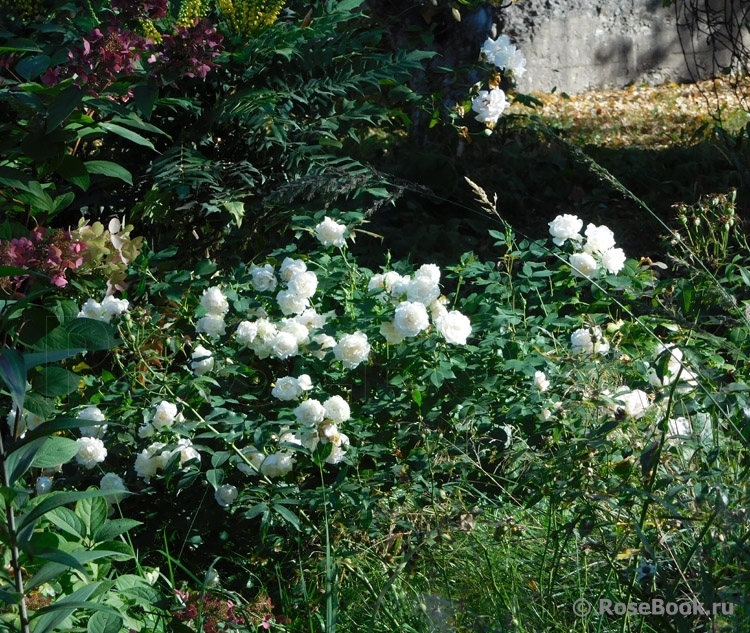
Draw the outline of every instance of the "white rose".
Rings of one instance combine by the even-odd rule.
[[[124,299],[117,299],[112,295],[105,297],[101,304],[101,309],[102,309],[105,321],[109,322],[113,317],[118,316],[128,311],[129,307],[129,302]]]
[[[399,298],[406,294],[408,286],[411,280],[410,276],[403,276],[394,271],[385,272],[383,283],[386,290],[388,292],[395,298]]]
[[[175,454],[179,454],[179,464],[181,468],[186,462],[194,460],[200,461],[201,457],[197,450],[193,446],[191,441],[186,438],[180,438],[177,443],[177,447],[173,450],[169,456],[170,457]]]
[[[161,401],[156,407],[152,420],[153,426],[160,430],[165,430],[172,426],[178,414],[178,410],[176,405],[167,401]]]
[[[84,409],[77,414],[77,419],[87,420],[97,422],[103,422],[106,418],[102,411],[97,406],[91,406]],[[108,427],[105,425],[92,425],[79,427],[79,431],[83,436],[96,437],[100,438],[104,436]]]
[[[583,249],[588,253],[602,255],[607,251],[615,247],[615,241],[613,232],[607,227],[603,225],[599,227],[591,223],[587,227],[585,233],[587,239]]]
[[[156,433],[154,426],[150,423],[146,423],[138,428],[138,436],[143,439],[151,437]]]
[[[299,388],[303,391],[308,391],[313,389],[313,385],[311,379],[311,377],[307,374],[301,374],[297,379],[298,384]]]
[[[104,461],[107,455],[107,451],[101,439],[90,437],[77,438],[78,452],[76,456],[76,461],[81,465],[88,469],[92,469],[96,464]]]
[[[261,292],[274,291],[277,285],[277,280],[274,271],[274,267],[270,264],[266,264],[261,267],[255,266],[251,267],[250,273],[252,286],[256,291]]]
[[[458,311],[452,310],[439,318],[436,322],[436,327],[448,343],[454,344],[465,345],[468,337],[473,332],[469,318]]]
[[[108,502],[115,503],[120,503],[124,498],[128,490],[122,478],[115,473],[107,473],[101,478],[99,486],[100,490],[115,491],[115,494],[108,495],[106,498]]]
[[[286,376],[277,380],[272,390],[272,395],[276,398],[283,401],[289,401],[298,399],[303,393],[297,378]]]
[[[292,471],[295,461],[294,456],[289,452],[284,451],[274,453],[266,457],[261,466],[261,473],[269,478],[280,477]]]
[[[612,274],[618,274],[623,269],[626,258],[624,251],[620,248],[613,248],[606,251],[602,256],[602,264],[607,271]]]
[[[196,332],[200,333],[204,333],[214,340],[225,334],[226,330],[226,326],[223,315],[217,314],[208,314],[198,320],[196,324]]]
[[[328,246],[344,247],[346,242],[344,235],[346,231],[346,226],[338,223],[326,216],[323,222],[316,225],[315,229],[316,237],[323,246],[330,247]]]
[[[193,372],[196,376],[200,376],[212,370],[214,366],[214,359],[211,352],[201,345],[197,345],[191,356],[192,360],[190,364]]]
[[[370,351],[370,347],[366,335],[360,331],[355,333],[343,335],[334,348],[334,355],[336,359],[342,362],[345,368],[350,369],[356,368],[359,364],[367,360]]]
[[[589,354],[594,353],[606,354],[610,348],[609,344],[602,334],[601,330],[598,326],[593,328],[581,328],[573,332],[571,336],[571,344],[573,352],[581,352]]]
[[[282,331],[278,333],[271,343],[271,347],[274,355],[278,358],[284,360],[298,354],[299,348],[296,337],[291,333]]]
[[[404,334],[396,328],[393,322],[383,322],[380,327],[380,332],[386,340],[387,344],[400,344],[405,338]]]
[[[380,290],[384,289],[385,285],[384,281],[385,279],[385,275],[381,273],[382,274],[376,274],[369,280],[368,285],[368,291],[372,292],[376,290]]]
[[[279,292],[276,297],[277,304],[284,315],[300,314],[306,310],[309,306],[309,302],[308,298],[299,295],[288,289]]]
[[[581,253],[576,253],[571,255],[569,259],[570,266],[572,267],[572,273],[577,277],[590,277],[598,268],[598,264],[591,254],[583,252]]]
[[[284,332],[292,335],[295,339],[299,347],[309,344],[309,331],[305,326],[294,319],[285,319],[282,325],[280,332]]]
[[[250,462],[250,465],[241,458],[238,458],[236,462],[237,469],[244,474],[250,476],[256,476],[260,471],[261,466],[266,457],[265,454],[257,450],[256,446],[250,446],[241,450],[242,455]]]
[[[447,299],[443,298],[439,298],[434,301],[429,305],[429,309],[432,320],[435,322],[441,317],[446,315],[448,311],[446,307]]]
[[[288,257],[284,259],[280,268],[280,273],[283,279],[288,282],[295,275],[302,272],[306,272],[307,268],[305,262],[301,260],[296,260]]]
[[[90,298],[85,303],[82,307],[77,316],[79,318],[87,318],[102,321],[109,321],[101,305],[101,304]]]
[[[325,334],[320,334],[313,337],[312,342],[319,348],[310,352],[312,355],[321,360],[326,356],[327,350],[335,348],[336,344],[336,340],[332,336]]]
[[[295,274],[288,282],[288,289],[295,294],[301,297],[310,298],[315,294],[318,283],[317,275],[311,271],[306,271]]]
[[[243,346],[248,347],[253,343],[258,332],[258,325],[254,322],[244,321],[239,324],[235,333],[235,338],[238,343]]]
[[[342,460],[345,455],[345,451],[349,447],[350,443],[348,436],[342,433],[339,433],[333,445],[331,452],[325,461],[330,464],[337,464]]]
[[[526,71],[526,58],[516,46],[508,43],[507,47],[499,48],[491,60],[496,67],[507,72],[512,72],[516,79],[521,78]]]
[[[499,88],[494,88],[489,91],[484,90],[480,90],[477,95],[472,101],[472,110],[478,114],[474,118],[481,123],[495,123],[510,104],[507,102],[504,91]]]
[[[337,424],[347,421],[350,417],[351,414],[349,404],[339,395],[333,396],[324,402],[323,405],[325,412],[325,419],[329,420]]]
[[[650,406],[650,402],[647,394],[641,390],[638,389],[630,391],[625,387],[625,393],[621,393],[613,395],[613,400],[622,406],[615,405],[615,410],[621,409],[629,416],[638,419],[644,416],[646,411]]]
[[[309,399],[302,402],[298,407],[294,409],[294,413],[299,424],[310,427],[317,425],[325,419],[326,410],[322,404],[316,399]]]
[[[556,217],[553,221],[548,224],[550,228],[549,231],[553,238],[553,242],[560,247],[569,239],[576,241],[582,240],[580,233],[583,223],[576,215],[564,214]]]
[[[218,286],[214,286],[204,290],[201,300],[201,304],[209,314],[218,315],[225,315],[229,308],[229,306],[226,298],[223,294]]]
[[[692,425],[689,419],[685,417],[677,417],[679,418],[669,420],[668,425],[669,435],[670,439],[679,439],[692,436],[693,432]]]
[[[441,275],[440,268],[434,264],[424,264],[414,273],[414,278],[422,280],[429,284],[436,285],[439,283]]]
[[[422,303],[405,301],[400,303],[395,309],[393,324],[396,330],[405,337],[412,337],[429,327],[429,318],[424,304]]]
[[[308,330],[319,329],[325,326],[328,316],[335,316],[335,313],[330,312],[325,314],[318,314],[314,309],[310,308],[305,310],[300,314],[293,317],[295,321],[305,326]]]
[[[234,486],[230,484],[224,484],[215,490],[215,499],[220,506],[225,508],[232,504],[238,497],[238,489]],[[218,581],[218,574],[217,576],[217,583]]]
[[[425,278],[416,277],[407,283],[406,293],[408,301],[421,303],[425,306],[432,304],[440,295],[440,289],[438,284],[432,282]]]
[[[544,392],[548,390],[550,386],[550,382],[543,371],[536,371],[534,377],[534,382],[535,386],[540,392]]]

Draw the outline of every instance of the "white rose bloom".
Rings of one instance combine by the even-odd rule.
[[[418,269],[414,275],[415,279],[423,280],[427,283],[434,285],[438,284],[440,280],[441,274],[440,268],[434,264],[424,264]]]
[[[77,316],[79,318],[87,318],[102,321],[110,321],[106,316],[101,304],[90,298],[85,302]]]
[[[587,227],[585,233],[587,240],[583,247],[586,252],[590,254],[595,254],[602,255],[607,251],[615,247],[615,241],[613,232],[607,227],[603,225],[599,227],[591,223]]]
[[[496,55],[493,61],[494,65],[499,68],[508,72],[512,72],[516,79],[522,77],[526,71],[526,57],[512,44],[508,49]]]
[[[106,418],[102,411],[97,406],[91,406],[84,409],[77,414],[77,419],[87,420],[97,422],[103,422]],[[107,429],[107,425],[93,425],[89,426],[78,427],[83,436],[95,437],[99,438],[103,437]]]
[[[624,413],[633,418],[638,419],[644,416],[651,403],[646,393],[638,389],[630,391],[626,386],[613,396],[613,400],[620,404],[613,407],[616,411],[622,409]]]
[[[452,310],[439,318],[435,323],[436,327],[448,343],[454,344],[465,345],[468,337],[472,331],[472,327],[469,318],[458,311]]]
[[[178,415],[178,410],[176,405],[167,401],[161,401],[156,407],[152,420],[153,426],[160,430],[165,430],[171,427]]]
[[[323,246],[330,247],[328,246],[344,247],[346,242],[344,235],[346,231],[346,226],[338,223],[326,215],[323,221],[315,226],[316,237]]]
[[[197,450],[193,446],[191,441],[186,438],[180,438],[177,443],[177,447],[173,450],[169,456],[170,457],[175,454],[179,454],[179,464],[181,468],[187,461],[196,460],[200,461],[201,457]]]
[[[143,439],[151,437],[155,434],[156,431],[154,427],[151,423],[146,423],[138,428],[138,436]]]
[[[380,331],[388,344],[400,344],[405,338],[404,334],[400,330],[396,328],[393,322],[385,322],[381,324]]]
[[[311,377],[307,374],[301,374],[297,379],[298,384],[299,388],[303,391],[308,391],[313,389],[313,385],[311,379]]]
[[[412,337],[429,327],[429,318],[424,304],[422,303],[405,301],[400,303],[396,308],[393,321],[393,324],[396,330],[405,337]]]
[[[45,476],[41,476],[37,478],[35,489],[36,489],[36,494],[39,495],[45,494],[50,492],[53,486],[53,482],[51,478]]]
[[[261,466],[261,473],[270,478],[280,477],[292,471],[295,461],[294,456],[289,452],[284,451],[274,453],[266,457]]]
[[[214,359],[211,352],[201,345],[197,345],[191,356],[192,360],[190,364],[193,373],[197,376],[201,376],[213,369],[214,365]]]
[[[556,217],[553,221],[548,224],[550,228],[549,232],[553,236],[553,241],[556,245],[561,246],[569,239],[576,241],[583,239],[580,233],[583,223],[576,215],[564,214]]]
[[[255,322],[256,326],[256,336],[251,346],[251,348],[260,359],[269,358],[273,351],[273,344],[279,332],[277,327],[266,318],[260,318]]]
[[[267,455],[257,450],[256,446],[250,446],[241,450],[242,455],[249,461],[251,465],[248,465],[243,459],[238,458],[236,462],[237,469],[244,474],[250,476],[255,476],[259,474],[261,466]]]
[[[380,274],[376,274],[369,280],[368,285],[368,291],[372,292],[376,290],[381,290],[385,288],[385,275],[381,273]]]
[[[480,90],[477,95],[472,101],[472,110],[478,114],[474,118],[481,123],[495,123],[510,104],[507,102],[504,91],[499,88],[494,88],[489,91],[484,90]]]
[[[548,390],[550,386],[550,382],[543,371],[536,371],[534,377],[534,384],[538,391],[544,392]]]
[[[581,352],[589,354],[594,353],[606,354],[610,348],[609,344],[603,336],[600,328],[597,326],[593,328],[580,328],[572,333],[571,338],[572,352]]]
[[[276,297],[277,304],[284,315],[288,316],[290,315],[303,313],[309,306],[309,299],[299,295],[288,289],[279,292]]]
[[[438,284],[432,282],[425,278],[414,277],[407,285],[406,293],[408,301],[421,303],[425,306],[432,304],[440,295],[440,289]]]
[[[238,343],[243,346],[248,347],[254,342],[258,332],[258,327],[255,322],[243,321],[237,327],[235,334],[235,338]]]
[[[305,326],[308,331],[324,327],[329,316],[335,316],[335,313],[330,312],[325,314],[318,314],[314,309],[310,308],[305,310],[300,314],[293,317],[295,321]]]
[[[214,340],[215,340],[224,335],[226,331],[226,326],[223,315],[218,314],[207,314],[198,320],[196,324],[196,332],[200,333],[204,333]]]
[[[611,274],[617,274],[624,268],[626,257],[622,248],[613,248],[606,251],[602,256],[602,264],[607,271]]]
[[[201,300],[201,304],[209,314],[222,315],[226,314],[229,308],[228,301],[218,286],[214,286],[204,290]]]
[[[78,450],[76,457],[77,463],[88,469],[92,469],[96,464],[104,461],[107,455],[107,451],[101,439],[90,437],[77,438]]]
[[[101,304],[101,309],[102,309],[105,321],[109,322],[113,317],[118,316],[128,311],[129,307],[129,302],[124,299],[117,299],[112,295],[105,297]]]
[[[217,488],[215,492],[215,499],[220,506],[225,508],[232,504],[238,497],[238,489],[234,486],[230,484],[224,484]],[[217,583],[218,581],[218,574],[217,576]]]
[[[144,479],[148,484],[151,477],[155,475],[158,469],[162,467],[162,460],[160,455],[156,454],[165,447],[164,443],[157,442],[152,444],[137,455],[134,467],[137,476]]]
[[[344,458],[346,450],[350,444],[349,437],[342,433],[339,433],[337,439],[334,443],[333,449],[325,461],[330,464],[337,464]]]
[[[487,39],[482,46],[481,53],[485,55],[488,61],[492,62],[497,53],[502,51],[512,45],[507,35],[499,35],[496,40],[489,37]]]
[[[106,500],[111,503],[120,503],[124,498],[128,490],[122,478],[115,473],[107,473],[101,478],[99,486],[100,490],[115,491],[117,493],[106,496]]]
[[[367,360],[370,351],[370,347],[366,335],[360,331],[355,333],[343,335],[334,348],[334,355],[336,359],[342,362],[345,368],[350,369],[356,368],[359,364]]]
[[[301,323],[300,323],[295,319],[284,319],[280,332],[290,333],[295,339],[299,347],[309,344],[309,330]]]
[[[569,262],[572,269],[572,273],[577,277],[589,277],[598,270],[598,265],[593,256],[585,252],[572,254],[569,259]]]
[[[406,294],[408,286],[411,281],[410,276],[403,276],[394,271],[385,272],[383,283],[386,290],[388,292],[395,298],[399,298]]]
[[[274,267],[270,264],[266,264],[262,267],[256,266],[252,266],[250,272],[252,285],[255,290],[259,292],[266,292],[275,290],[277,284],[277,280],[274,271]]]
[[[325,419],[329,420],[336,424],[342,423],[350,419],[351,414],[349,404],[340,396],[336,395],[331,397],[323,403],[323,405],[325,412]]]
[[[316,399],[309,399],[302,402],[298,407],[293,410],[298,423],[304,426],[312,427],[322,422],[325,418],[326,414],[326,410],[322,404]]]
[[[310,352],[312,355],[321,360],[327,355],[327,350],[335,348],[336,344],[337,344],[335,338],[326,334],[320,334],[312,337],[312,342],[319,346],[319,349]]]
[[[441,297],[432,302],[429,306],[430,315],[434,323],[441,317],[445,316],[448,312],[446,305],[447,301],[444,297]]]
[[[298,355],[299,349],[296,337],[292,334],[288,332],[280,331],[271,343],[271,346],[274,356],[282,360]]]
[[[297,260],[287,257],[283,261],[280,269],[280,273],[283,279],[287,282],[291,280],[293,276],[299,273],[307,271],[306,263],[302,260]]]
[[[311,298],[316,292],[318,281],[316,274],[311,271],[305,271],[294,275],[288,282],[288,289],[299,296],[306,298]]]
[[[286,376],[277,380],[271,392],[274,397],[283,401],[290,401],[298,399],[303,394],[303,390],[300,386],[298,379],[290,376]]]
[[[661,356],[667,350],[669,355],[663,379],[660,379],[655,369],[650,367],[647,371],[648,379],[651,385],[657,388],[665,387],[673,383],[679,374],[679,381],[684,384],[677,388],[678,393],[683,393],[692,390],[697,384],[697,375],[685,366],[683,351],[671,344],[667,345],[660,345],[657,351],[657,356]]]

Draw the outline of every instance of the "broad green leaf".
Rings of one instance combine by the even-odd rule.
[[[80,377],[63,367],[52,366],[50,367],[45,367],[40,371],[32,376],[31,383],[34,391],[44,396],[51,397],[59,397],[67,395],[71,393],[77,389],[80,381]]]
[[[85,536],[85,526],[83,522],[77,514],[68,508],[62,506],[53,509],[47,513],[46,518],[60,530],[74,537],[78,540],[82,540]]]
[[[21,60],[15,67],[16,72],[27,81],[30,81],[42,74],[50,67],[51,59],[47,54],[40,54],[32,57],[27,57]]]
[[[133,88],[134,102],[141,115],[150,120],[158,95],[158,84],[154,81],[148,81],[150,83],[138,85]]]
[[[104,122],[99,125],[107,131],[117,135],[136,144],[147,147],[151,149],[155,149],[152,143],[148,139],[128,128],[108,122]]]
[[[37,43],[32,40],[24,38],[21,38],[7,41],[0,47],[0,52],[37,52],[41,53],[42,50]]]
[[[87,625],[87,633],[119,633],[123,624],[123,618],[118,614],[114,612],[110,612],[96,611],[90,618]]]
[[[341,13],[350,12],[354,9],[358,8],[362,5],[364,0],[340,0],[336,5],[334,11]]]
[[[83,93],[81,89],[77,86],[71,85],[60,92],[55,98],[48,108],[47,131],[49,132],[55,129],[68,118],[73,111],[80,105]]]
[[[34,556],[60,565],[64,567],[76,569],[84,574],[88,579],[88,575],[85,569],[76,557],[69,553],[56,548],[54,549],[48,549],[34,552]]]
[[[53,203],[53,213],[58,213],[62,211],[66,208],[72,203],[75,198],[75,194],[72,192],[68,192],[54,198]]]
[[[8,484],[12,485],[22,477],[31,467],[34,460],[39,450],[46,441],[46,438],[40,438],[12,451],[6,458],[6,469],[8,473]]]
[[[29,590],[41,585],[54,579],[67,570],[70,566],[56,562],[51,562],[46,564],[26,582],[26,589]],[[81,550],[68,553],[80,564],[86,563],[115,555],[119,555],[119,553],[105,550]]]
[[[101,160],[84,161],[84,166],[89,174],[97,174],[119,179],[132,186],[133,182],[132,175],[128,170],[114,162]]]
[[[0,590],[0,601],[3,601],[6,605],[15,604],[19,603],[21,599],[22,594],[15,592],[9,592],[4,590]]]
[[[97,582],[81,588],[71,594],[60,599],[51,605],[38,610],[31,617],[33,624],[31,628],[33,633],[50,633],[71,614],[78,610],[94,610],[119,615],[117,611],[111,607],[97,603],[87,602],[88,598],[97,590],[101,583]]]
[[[114,494],[114,491],[87,490],[85,491],[63,492],[51,492],[38,499],[40,501],[30,508],[28,512],[17,517],[17,529],[20,531],[29,526],[33,526],[38,519],[54,508],[77,502],[84,498],[103,497]],[[116,492],[123,494],[121,490]]]
[[[106,520],[108,510],[106,501],[100,497],[86,498],[81,499],[76,503],[75,512],[83,522],[86,530],[86,535],[92,538],[98,529],[103,526]]]
[[[4,266],[0,266],[0,277],[20,276],[27,275],[31,272],[29,270],[12,266]]]
[[[118,540],[110,540],[99,543],[93,551],[99,551],[106,552],[111,559],[115,561],[125,561],[134,558],[134,553],[131,547],[125,542]]]
[[[224,474],[222,469],[211,469],[206,472],[206,477],[208,481],[214,489],[218,489],[222,484]]]
[[[56,171],[66,180],[72,184],[78,186],[81,190],[86,191],[90,184],[90,173],[87,169],[83,161],[76,157],[69,155],[65,155],[58,166]]]
[[[68,462],[77,454],[79,447],[75,440],[63,437],[55,436],[50,436],[37,452],[33,462],[33,466],[39,468],[52,468]]]
[[[119,340],[115,338],[115,330],[110,324],[97,320],[85,318],[75,318],[55,328],[32,346],[40,351],[51,350],[67,350],[73,348],[84,348],[90,350],[107,350],[119,345]]]
[[[24,191],[28,191],[29,176],[25,173],[19,170],[6,166],[0,167],[0,183],[13,188],[20,189]]]
[[[29,353],[24,355],[24,362],[27,370],[37,366],[59,361],[76,356],[85,351],[84,347],[61,349],[60,350]]]
[[[241,226],[244,216],[245,212],[244,203],[235,201],[223,201],[221,204],[222,207],[231,214],[238,228]]]
[[[294,527],[297,531],[301,531],[298,517],[290,510],[284,506],[280,504],[273,504],[272,507],[285,521]]]
[[[108,520],[98,529],[94,535],[94,541],[98,543],[110,540],[124,533],[137,526],[142,524],[142,522],[132,519],[122,518],[120,519],[116,519]]]
[[[26,391],[26,371],[23,357],[19,351],[9,348],[5,348],[0,351],[0,377],[8,388],[12,399],[19,411],[23,411]]]

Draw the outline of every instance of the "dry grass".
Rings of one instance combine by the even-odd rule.
[[[545,105],[539,114],[548,122],[565,131],[566,136],[574,142],[612,147],[641,147],[654,149],[694,143],[699,139],[707,124],[716,123],[714,116],[720,106],[722,125],[729,131],[736,131],[750,122],[750,115],[740,107],[737,95],[728,82],[718,80],[692,84],[667,84],[660,86],[634,86],[621,90],[598,90],[570,96],[563,94],[534,94]]]

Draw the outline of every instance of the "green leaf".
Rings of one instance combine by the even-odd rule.
[[[75,512],[84,524],[86,531],[86,535],[93,538],[95,534],[104,524],[107,518],[107,512],[108,510],[106,501],[100,497],[86,498],[80,500],[76,503]]]
[[[158,86],[156,81],[148,81],[150,83],[138,85],[133,88],[134,102],[141,115],[150,120],[158,95]]]
[[[88,578],[86,571],[82,565],[76,557],[67,552],[54,548],[34,552],[34,556],[60,565],[67,568],[72,568],[81,572]]]
[[[98,611],[90,617],[87,627],[87,633],[119,633],[123,624],[123,619],[118,613]]]
[[[142,524],[142,522],[131,519],[121,518],[123,519],[118,519],[108,520],[98,529],[94,535],[94,541],[98,543],[110,540],[124,533],[137,526]]]
[[[148,139],[128,128],[108,122],[104,122],[99,125],[107,131],[117,135],[136,144],[147,147],[151,149],[155,149],[152,143]]]
[[[49,436],[36,455],[33,462],[33,466],[39,468],[52,468],[68,462],[73,459],[78,452],[79,447],[76,441],[68,438],[57,436]]]
[[[24,363],[27,370],[37,366],[59,361],[76,356],[85,351],[84,347],[61,349],[60,350],[39,352],[24,354]]]
[[[7,386],[14,403],[19,411],[23,411],[26,391],[26,371],[22,354],[15,349],[5,348],[0,351],[0,377]]]
[[[97,174],[119,179],[132,186],[133,184],[132,174],[128,170],[113,162],[100,160],[84,161],[84,166],[89,174]]]
[[[37,43],[32,40],[24,38],[18,38],[20,39],[10,40],[4,43],[0,48],[0,52],[37,52],[41,53],[42,50]]]
[[[77,157],[70,155],[65,155],[62,159],[56,171],[67,181],[85,191],[87,190],[90,184],[90,176],[85,164]]]
[[[364,0],[340,0],[335,7],[335,12],[343,13],[350,12],[354,9],[358,8],[362,5]]]
[[[53,366],[44,368],[31,378],[31,384],[34,391],[44,396],[51,397],[59,397],[67,395],[76,390],[80,381],[80,377],[68,370],[61,367]]]
[[[40,498],[39,502],[30,508],[28,512],[19,516],[17,523],[17,529],[19,532],[25,528],[32,526],[41,517],[54,508],[77,502],[84,498],[99,497],[104,497],[113,494],[113,491],[88,490],[86,491],[58,492],[52,492]],[[116,492],[123,494],[121,490]]]
[[[82,348],[90,350],[107,350],[117,346],[120,342],[115,336],[115,330],[110,324],[97,320],[85,318],[75,318],[55,328],[51,332],[35,343],[33,347],[41,351],[50,350],[55,351]]]
[[[68,534],[74,537],[78,540],[82,540],[85,536],[85,526],[82,520],[71,510],[63,506],[54,509],[47,513],[46,518],[59,529]]]
[[[15,67],[16,72],[27,81],[30,81],[42,74],[50,67],[51,59],[47,54],[40,54],[32,57],[27,57],[21,60]]]
[[[220,203],[222,207],[231,214],[234,219],[235,223],[238,228],[241,227],[245,212],[244,203],[235,201],[224,201]]]
[[[59,93],[48,108],[47,132],[51,132],[64,122],[76,108],[80,105],[83,94],[82,90],[77,86],[71,85]]]
[[[51,562],[46,564],[26,582],[26,589],[28,590],[41,585],[54,579],[69,569],[68,565],[56,562]],[[69,553],[78,563],[83,564],[96,560],[109,557],[120,554],[118,552],[114,552],[102,550],[81,550]]]
[[[69,616],[77,610],[91,610],[109,613],[119,616],[118,612],[111,607],[104,605],[86,601],[102,583],[100,581],[81,588],[71,594],[60,599],[50,606],[40,609],[32,614],[31,619],[35,621],[31,629],[33,633],[50,633]]]
[[[6,469],[8,473],[8,485],[12,485],[22,477],[31,467],[38,452],[46,441],[46,438],[40,438],[12,451],[6,458]]]
[[[22,276],[30,274],[32,271],[25,269],[12,266],[4,266],[0,266],[0,277]]]
[[[284,520],[292,526],[298,531],[302,531],[301,530],[298,517],[290,510],[284,506],[280,504],[273,504],[272,509],[276,511]]]

